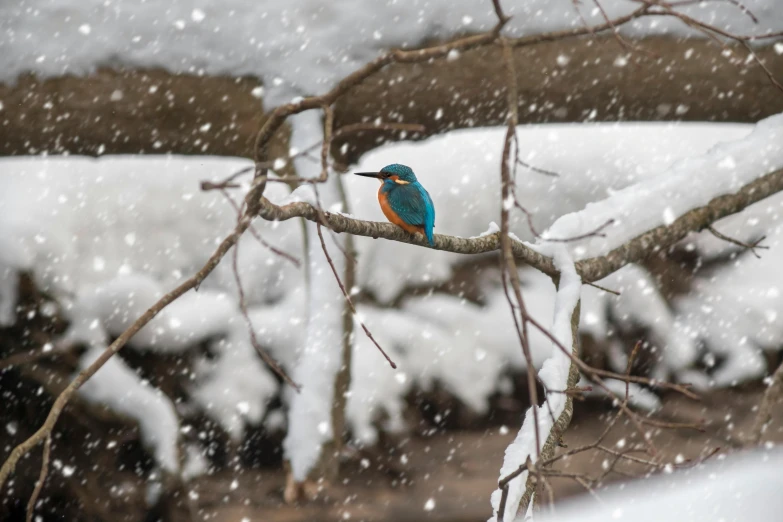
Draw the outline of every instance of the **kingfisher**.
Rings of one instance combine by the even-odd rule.
[[[419,233],[424,235],[430,245],[434,245],[433,231],[435,218],[435,210],[431,197],[425,189],[418,181],[411,167],[399,164],[392,164],[384,167],[378,172],[355,173],[360,176],[377,178],[382,183],[378,192],[378,199],[382,210],[387,219],[412,234]]]

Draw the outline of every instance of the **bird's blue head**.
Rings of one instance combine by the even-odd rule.
[[[388,182],[394,184],[408,184],[417,182],[417,179],[413,171],[410,167],[400,164],[392,164],[386,166],[379,171],[381,172],[363,173],[355,173],[358,175],[368,177],[373,177],[377,178],[383,182]]]
[[[400,180],[410,183],[416,182],[417,179],[413,171],[410,167],[400,164],[392,164],[384,167],[380,172],[383,175],[388,174],[390,178],[396,176]]]

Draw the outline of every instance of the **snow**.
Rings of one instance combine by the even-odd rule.
[[[661,379],[676,377],[695,362],[699,352],[698,340],[693,336],[683,331],[676,313],[658,291],[658,284],[651,274],[638,265],[630,264],[597,283],[602,286],[620,292],[620,297],[591,287],[584,288],[585,299],[583,300],[580,327],[582,332],[591,334],[597,342],[608,344],[610,348],[609,355],[618,354],[614,361],[610,359],[615,371],[624,372],[626,368],[625,350],[617,344],[616,340],[608,336],[607,313],[611,315],[615,327],[623,331],[632,332],[641,328],[648,332],[648,340],[654,350],[660,350],[662,358],[659,365],[655,367],[653,377]]]
[[[550,331],[561,347],[553,346],[551,355],[543,364],[537,376],[545,389],[544,405],[533,404],[526,412],[523,423],[515,439],[506,449],[503,464],[500,471],[500,479],[504,478],[526,463],[528,458],[535,462],[541,449],[538,444],[544,444],[556,421],[565,409],[567,396],[564,392],[568,387],[568,377],[571,364],[571,358],[560,347],[570,352],[574,342],[579,340],[573,338],[571,320],[580,300],[582,283],[567,248],[562,244],[551,243],[538,248],[543,253],[551,256],[560,274],[560,279],[554,306],[554,317]],[[520,502],[525,491],[528,474],[526,470],[507,484],[508,494],[503,516],[504,520],[513,520],[516,516]],[[493,515],[489,521],[496,522],[502,495],[502,489],[496,489],[491,496]],[[533,412],[534,408],[538,410],[536,416]],[[540,434],[536,437],[536,428]]]
[[[179,420],[174,405],[168,397],[143,380],[118,357],[113,357],[90,379],[80,388],[79,393],[86,400],[108,406],[115,412],[128,416],[138,421],[143,443],[151,448],[156,461],[162,468],[171,473],[177,473],[180,468],[178,445]],[[104,347],[91,348],[82,358],[80,364],[84,369],[99,356]]]
[[[228,338],[214,341],[210,347],[219,355],[214,359],[200,358],[195,366],[196,379],[190,391],[195,401],[203,407],[209,415],[221,425],[236,443],[241,441],[246,424],[258,425],[265,416],[267,404],[278,393],[278,384],[265,365],[259,358],[249,340],[247,332],[242,326],[233,330]]]
[[[760,260],[750,255],[743,256],[726,266],[718,269],[709,277],[697,277],[692,294],[676,299],[675,306],[682,318],[677,326],[682,335],[697,337],[707,342],[711,348],[711,353],[725,359],[721,367],[717,369],[711,377],[712,385],[721,386],[732,385],[760,375],[766,368],[766,359],[761,349],[778,350],[783,340],[783,329],[779,315],[783,305],[780,289],[780,262],[783,251],[779,229],[769,242],[771,249],[763,252],[763,256]]]
[[[78,291],[74,306],[70,311],[73,321],[67,338],[75,342],[106,342],[110,336],[118,337],[126,329],[167,291],[148,274],[119,274],[102,285],[87,285]],[[141,348],[153,349],[158,352],[180,352],[192,346],[198,341],[225,333],[228,324],[237,314],[236,305],[226,293],[207,290],[188,292],[163,310],[133,337],[131,344]]]
[[[740,213],[715,222],[714,228],[731,237],[750,243],[766,235],[762,245],[768,246],[769,250],[759,250],[760,260],[748,252],[738,253],[740,249],[708,233],[704,233],[687,238],[687,244],[704,255],[706,261],[723,258],[729,261],[725,266],[699,271],[690,294],[677,298],[673,304],[680,318],[676,325],[681,335],[706,341],[712,349],[704,361],[710,367],[715,366],[714,355],[726,360],[707,381],[701,382],[702,386],[724,386],[756,376],[765,368],[762,350],[777,350],[783,343],[783,331],[779,315],[782,305],[781,300],[780,261],[783,254],[783,196],[778,194],[759,202]]]
[[[719,456],[695,468],[678,471],[672,474],[660,475],[610,488],[599,493],[600,503],[590,496],[584,496],[576,500],[566,500],[558,504],[554,515],[543,514],[535,517],[536,522],[604,522],[610,520],[641,522],[659,522],[663,520],[687,520],[691,522],[711,522],[719,520],[727,522],[740,522],[752,520],[777,520],[783,508],[783,499],[780,494],[780,470],[783,465],[783,452],[777,449],[770,451],[760,451],[736,454],[725,458]]]
[[[574,262],[565,246],[555,244],[539,250],[545,253],[551,254],[556,267],[560,273],[560,279],[555,302],[554,319],[551,332],[563,347],[570,349],[573,343],[572,328],[571,324],[572,316],[580,299],[582,282],[574,266]],[[553,348],[553,355],[545,361],[539,373],[540,380],[549,390],[562,391],[566,389],[565,383],[567,379],[571,358],[560,350]],[[565,395],[561,393],[548,402],[555,412],[561,412],[565,401]]]
[[[88,285],[104,284],[115,277],[130,274],[148,274],[165,289],[170,289],[200,268],[220,241],[235,226],[235,212],[218,192],[202,192],[199,188],[200,180],[216,180],[252,164],[246,160],[212,157],[140,156],[116,156],[105,160],[80,157],[24,157],[3,159],[0,206],[3,210],[0,264],[32,270],[41,289],[63,299]],[[242,238],[240,265],[250,300],[269,301],[281,298],[296,269],[260,245],[251,237]],[[283,249],[296,250],[301,242],[298,230],[256,223],[265,238]],[[231,290],[234,286],[230,263],[223,262],[200,288]],[[267,194],[271,197],[282,197],[287,191],[281,184],[269,184]]]
[[[209,464],[202,450],[199,446],[192,444],[185,445],[185,463],[182,467],[181,475],[184,481],[187,481],[192,478],[203,474],[209,469]]]
[[[489,236],[496,233],[500,231],[500,228],[495,221],[491,221],[487,229],[483,232],[476,236],[471,236],[471,240],[472,239]]]
[[[624,399],[626,391],[626,383],[628,386],[628,402],[631,407],[648,412],[653,412],[661,408],[662,404],[658,396],[653,392],[634,383],[627,383],[623,381],[612,379],[605,379],[604,383],[609,390],[617,397]],[[604,390],[593,387],[592,391],[587,391],[584,395],[599,398],[606,399],[607,395]],[[588,382],[580,381],[579,386],[592,385]]]
[[[217,180],[250,165],[246,160],[206,157],[107,156],[97,160],[79,157],[0,159],[0,309],[13,321],[17,270],[29,270],[37,284],[62,306],[73,327],[69,338],[102,347],[159,296],[196,271],[235,224],[235,211],[217,192],[200,192],[200,180]],[[403,431],[404,396],[411,390],[441,386],[478,413],[486,410],[488,397],[502,388],[505,374],[525,367],[497,271],[485,270],[477,280],[481,303],[446,294],[402,296],[411,286],[436,286],[449,279],[464,256],[369,238],[357,238],[358,288],[377,300],[357,307],[367,326],[400,367],[392,371],[359,329],[354,332],[353,385],[348,398],[348,424],[357,444],[373,444],[380,430]],[[783,343],[780,318],[781,196],[775,196],[715,225],[717,229],[745,240],[767,234],[761,260],[745,253],[721,268],[697,273],[696,292],[668,304],[657,290],[657,282],[640,266],[629,266],[598,283],[621,293],[620,297],[589,287],[582,288],[581,330],[610,345],[610,360],[615,370],[624,370],[624,354],[630,347],[619,345],[610,328],[645,327],[653,348],[662,352],[655,376],[691,381],[695,364],[712,358],[729,362],[700,375],[704,385],[722,385],[760,375],[759,349],[778,350]],[[746,139],[753,126],[717,124],[598,124],[520,126],[519,136],[525,162],[562,174],[557,179],[521,170],[517,173],[519,201],[534,213],[535,228],[543,231],[561,216],[636,184],[653,181],[684,157],[707,154],[718,143]],[[235,439],[241,438],[245,425],[262,423],[269,400],[280,393],[279,385],[253,352],[241,314],[229,258],[194,292],[189,292],[138,335],[126,349],[184,354],[191,346],[207,342],[216,358],[199,360],[193,369],[190,403],[185,411],[204,411]],[[296,222],[272,223],[256,220],[254,226],[266,241],[300,258],[307,268],[301,270],[267,250],[248,234],[241,240],[239,267],[247,296],[250,317],[260,341],[289,371],[296,367],[303,350],[318,348],[317,331],[337,339],[344,304],[318,243],[314,258],[303,255],[302,229]],[[367,154],[353,171],[369,170],[404,158],[430,192],[438,208],[437,232],[468,237],[480,235],[499,215],[499,162],[504,129],[474,129],[454,132],[419,142],[388,145]],[[555,292],[549,277],[524,268],[519,271],[528,310],[540,322],[549,323],[555,306]],[[377,186],[350,174],[342,177],[354,217],[384,221],[377,203]],[[715,258],[738,248],[704,233],[686,238],[682,245]],[[268,184],[266,195],[275,202],[312,199],[312,188],[303,187],[290,196],[283,184]],[[536,369],[552,354],[551,343],[535,329],[531,331],[531,350]],[[308,372],[334,371],[322,352],[315,356],[302,384],[326,385]],[[523,217],[514,211],[511,228],[522,241],[534,240]],[[310,292],[323,293],[325,310],[308,304]],[[335,263],[342,263],[342,255],[325,232]],[[304,285],[305,271],[309,273],[320,289]],[[297,415],[310,426],[304,408]],[[319,195],[328,207],[328,190]]]
[[[341,368],[344,339],[342,320],[346,306],[344,299],[323,251],[315,224],[307,222],[306,255],[308,266],[306,310],[307,318],[303,342],[296,347],[298,358],[291,378],[302,386],[301,391],[289,394],[289,421],[287,433],[283,443],[284,456],[290,464],[292,476],[298,482],[304,481],[311,470],[318,464],[324,444],[343,434],[333,432],[332,409],[336,378]],[[322,124],[316,112],[308,112],[293,117],[292,147],[301,148],[319,140],[322,135]],[[338,246],[344,249],[344,238],[337,239],[327,230],[322,230],[322,236],[337,273],[344,279],[346,259]],[[338,177],[333,176],[318,188],[320,202],[326,208],[340,202]],[[317,177],[320,166],[300,157],[295,162],[297,173],[303,177]]]
[[[381,426],[386,433],[402,433],[406,428],[403,413],[406,406],[405,397],[414,384],[414,379],[409,372],[416,368],[409,364],[401,365],[402,355],[394,346],[385,333],[375,328],[371,330],[375,338],[394,361],[398,363],[398,369],[393,371],[374,345],[361,329],[360,325],[355,322],[351,372],[352,383],[347,402],[346,413],[351,430],[354,443],[360,446],[373,446],[378,440],[378,423],[383,419]]]
[[[469,32],[487,31],[497,22],[490,1],[477,3],[471,0],[431,0],[427,2],[367,2],[356,0],[324,3],[318,0],[253,2],[245,0],[227,0],[214,5],[194,0],[163,4],[138,0],[110,4],[100,0],[28,0],[24,3],[4,2],[0,6],[0,82],[13,82],[21,73],[32,72],[44,76],[86,74],[101,66],[160,67],[179,74],[253,76],[262,79],[264,102],[271,106],[288,101],[296,95],[322,93],[343,77],[377,56],[382,50],[398,47],[415,47],[428,39],[440,40]],[[512,37],[584,25],[582,19],[592,25],[605,23],[601,13],[591,3],[575,8],[571,0],[531,0],[523,3],[505,2],[504,9],[512,18],[506,30]],[[757,25],[735,6],[721,2],[692,5],[679,10],[694,17],[741,34],[758,34],[783,27],[783,15],[774,0],[747,0],[743,3],[761,19]],[[656,17],[633,22],[620,30],[626,34],[694,34],[679,20]],[[637,4],[623,0],[603,0],[602,5],[613,18],[638,8]],[[562,54],[552,66],[568,67],[569,57]],[[618,49],[620,60],[625,53]]]
[[[704,205],[719,195],[733,193],[759,176],[783,168],[783,113],[760,121],[749,136],[740,140],[716,145],[702,156],[694,156],[678,161],[666,172],[615,192],[606,199],[588,204],[583,210],[561,216],[546,232],[546,237],[563,238],[578,237],[596,230],[611,219],[613,224],[602,230],[604,237],[596,235],[568,243],[578,260],[604,255],[635,237],[658,226],[670,224],[689,211]]]

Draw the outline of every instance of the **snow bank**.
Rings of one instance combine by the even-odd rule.
[[[176,73],[243,76],[250,75],[262,78],[266,92],[265,101],[271,106],[287,101],[295,95],[321,93],[386,49],[397,47],[415,47],[427,39],[445,39],[462,33],[488,30],[497,21],[490,2],[467,0],[431,0],[425,3],[385,2],[304,0],[293,4],[286,0],[265,1],[227,0],[215,5],[195,0],[161,3],[136,0],[110,4],[100,0],[28,0],[24,3],[4,2],[0,6],[0,81],[11,82],[28,70],[44,76],[84,74],[100,66],[160,67]],[[515,36],[584,25],[582,19],[592,25],[605,23],[602,14],[589,2],[576,9],[571,0],[530,0],[526,2],[504,2],[504,10],[513,17],[506,31]],[[774,0],[747,0],[743,3],[760,18],[758,26],[736,6],[721,2],[691,5],[680,10],[698,19],[741,34],[758,34],[783,27],[783,14]],[[626,34],[694,34],[681,21],[656,17],[631,23],[622,29]],[[639,6],[627,0],[603,0],[602,5],[611,18],[630,12]]]
[[[729,522],[778,520],[783,509],[783,498],[780,494],[780,470],[783,465],[783,452],[777,449],[737,454],[725,458],[719,456],[704,464],[697,467],[627,483],[599,492],[600,502],[589,496],[584,496],[577,500],[567,500],[557,506],[554,515],[543,514],[535,517],[536,522],[604,522],[610,520],[630,522],[659,522],[663,520],[687,520],[691,522],[711,522],[719,520]]]
[[[245,425],[258,425],[264,417],[269,402],[278,392],[278,384],[266,366],[256,354],[243,323],[237,320],[239,327],[233,329],[228,337],[212,342],[211,347],[218,354],[215,359],[200,358],[195,365],[195,379],[190,391],[196,403],[200,406],[225,429],[235,442],[242,441]]]
[[[146,274],[120,274],[103,284],[87,285],[78,292],[69,314],[72,320],[67,339],[75,342],[98,343],[108,343],[110,336],[117,337],[170,289],[165,289],[153,278]],[[153,349],[158,352],[180,352],[207,338],[218,336],[226,332],[227,326],[237,313],[236,305],[226,293],[209,290],[197,292],[188,292],[163,310],[134,336],[131,343],[138,348]]]
[[[620,297],[591,287],[585,287],[580,326],[581,332],[591,334],[595,340],[609,346],[609,361],[615,371],[624,372],[626,368],[628,347],[621,346],[615,337],[608,335],[612,329],[628,332],[643,330],[647,332],[651,351],[660,353],[660,363],[653,368],[653,377],[662,380],[676,378],[696,361],[700,351],[698,338],[683,330],[676,312],[658,291],[658,285],[653,276],[639,265],[630,264],[600,281],[600,285],[620,293]],[[607,315],[611,315],[613,328],[607,324]]]
[[[79,394],[88,401],[104,404],[116,412],[130,417],[138,421],[143,442],[150,447],[157,463],[168,472],[175,473],[180,469],[178,442],[179,419],[173,403],[166,395],[150,386],[149,382],[143,380],[118,357],[113,357],[89,380],[79,389]],[[96,347],[87,352],[83,357],[80,364],[82,368],[89,366],[100,354],[105,347]]]

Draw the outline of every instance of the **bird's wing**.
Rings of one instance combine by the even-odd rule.
[[[424,226],[427,222],[427,218],[429,213],[427,207],[428,202],[418,187],[413,184],[401,185],[395,187],[387,193],[388,202],[390,207],[397,213],[402,220],[411,225],[420,226]],[[434,211],[432,213],[434,217]]]
[[[435,210],[434,205],[431,198],[429,194],[424,187],[419,184],[417,184],[423,198],[425,206],[425,228],[431,229],[434,228],[435,216]]]
[[[434,237],[433,233],[435,218],[435,209],[431,198],[425,188],[417,183],[416,183],[423,199],[425,208],[424,231],[429,243],[434,245]]]

